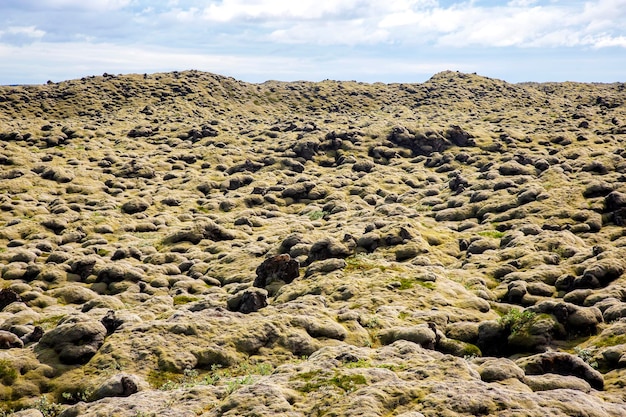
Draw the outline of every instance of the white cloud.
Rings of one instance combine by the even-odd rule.
[[[0,30],[0,41],[15,45],[25,45],[40,40],[45,36],[46,32],[38,29],[34,26],[9,26],[4,30]]]
[[[507,3],[507,6],[512,7],[527,7],[533,5],[537,3],[537,0],[512,0]]]
[[[29,0],[24,3],[34,3],[39,9],[68,9],[100,11],[108,11],[120,9],[128,6],[131,2],[131,0],[36,0],[38,1]]]
[[[389,37],[388,31],[381,29],[372,30],[363,24],[362,20],[353,20],[337,24],[336,22],[315,24],[306,23],[302,23],[287,29],[276,30],[269,35],[269,40],[282,43],[304,44],[313,42],[322,45],[345,45],[368,44],[377,44],[387,42]]]
[[[241,19],[245,20],[254,19],[318,19],[329,15],[333,15],[353,9],[358,4],[358,0],[346,0],[342,1],[326,0],[304,0],[294,1],[272,0],[224,0],[219,4],[212,4],[204,9],[203,16],[205,19],[219,22],[227,22]]]
[[[378,23],[379,27],[391,29],[391,39],[402,39],[411,44],[421,39],[423,43],[434,42],[441,47],[465,47],[469,46],[490,47],[560,47],[589,46],[602,47],[610,45],[618,46],[622,44],[619,36],[606,35],[608,31],[615,30],[624,32],[626,28],[621,22],[626,21],[626,0],[603,0],[591,3],[587,2],[581,8],[574,3],[566,5],[553,4],[537,5],[537,1],[518,0],[508,2],[506,6],[486,7],[477,6],[474,2],[462,3],[446,8],[435,7],[427,10],[411,11],[386,15]]]
[[[376,17],[382,13],[401,12],[411,9],[436,6],[439,2],[435,0],[390,0],[383,2],[372,0],[301,0],[295,1],[273,0],[224,0],[211,4],[203,10],[203,17],[207,20],[222,22],[229,22],[241,20],[283,20],[287,19],[304,20],[334,19],[343,20],[350,18]]]
[[[23,36],[28,38],[37,39],[41,38],[45,35],[45,31],[40,30],[33,26],[10,26],[4,31],[0,31],[0,37],[4,34]]]
[[[595,48],[614,47],[619,47],[626,48],[626,36],[620,36],[614,37],[606,35],[607,36],[602,36],[589,40],[588,43]]]

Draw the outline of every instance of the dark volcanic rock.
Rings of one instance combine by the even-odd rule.
[[[11,332],[3,330],[0,330],[0,349],[20,348],[24,347],[24,343],[18,336]]]
[[[626,207],[626,194],[618,191],[613,191],[606,196],[604,201],[605,205],[605,210],[611,212],[609,211],[614,211]]]
[[[0,290],[0,311],[2,311],[5,307],[14,302],[20,302],[21,300],[20,296],[14,291],[8,288],[3,288],[5,289]]]
[[[140,390],[141,382],[137,376],[121,373],[113,376],[107,380],[96,389],[91,396],[90,400],[94,401],[109,397],[127,397],[138,392]]]
[[[107,335],[111,334],[119,327],[125,322],[115,316],[115,311],[109,310],[105,316],[101,319],[101,323],[103,324],[107,331]]]
[[[430,155],[435,152],[441,152],[445,150],[450,146],[450,142],[438,133],[431,131],[424,133],[415,133],[403,126],[395,126],[390,133],[387,139],[391,142],[397,145],[411,150],[414,155]]]
[[[286,284],[290,283],[299,276],[299,262],[293,259],[287,254],[282,254],[267,259],[257,267],[256,272],[257,275],[253,284],[256,287],[264,288],[274,281],[281,281]]]
[[[51,348],[59,355],[59,359],[62,363],[71,365],[76,364],[85,364],[91,359],[102,345],[107,332],[106,328],[100,322],[94,321],[63,324],[44,334],[39,343],[40,348]]]
[[[547,352],[519,359],[515,362],[524,370],[527,375],[540,375],[549,373],[563,375],[570,375],[578,377],[588,382],[594,389],[601,390],[604,388],[604,379],[602,375],[579,357],[563,352]]]
[[[308,265],[314,261],[332,258],[347,258],[351,253],[350,249],[340,242],[331,238],[327,238],[314,243],[311,247],[308,258],[304,264]]]
[[[444,137],[450,141],[453,144],[460,147],[473,146],[475,145],[472,135],[464,130],[459,126],[453,125],[444,132]]]
[[[124,213],[131,214],[139,213],[147,210],[150,205],[150,203],[143,199],[134,199],[124,203],[121,208]]]
[[[268,292],[264,289],[252,287],[254,288],[249,288],[237,294],[227,301],[227,308],[231,311],[235,311],[247,314],[257,311],[267,306],[267,300]]]
[[[186,241],[196,244],[205,239],[209,239],[215,241],[232,240],[236,238],[235,234],[221,226],[210,220],[202,220],[204,221],[197,222],[192,226],[186,227],[167,236],[163,239],[163,243],[170,244]]]
[[[574,282],[574,286],[577,288],[599,288],[607,285],[621,276],[624,271],[624,267],[620,261],[615,259],[604,259],[585,269],[581,277],[577,278]]]
[[[21,337],[22,342],[26,345],[30,343],[34,343],[38,342],[41,338],[43,336],[44,332],[43,328],[40,326],[35,326],[31,332]]]

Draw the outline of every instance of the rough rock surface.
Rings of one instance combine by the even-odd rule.
[[[623,84],[512,84],[471,74],[443,71],[422,84],[370,84],[336,81],[250,84],[208,73],[189,71],[158,74],[91,77],[39,86],[0,87],[0,412],[37,416],[313,416],[621,416],[626,415],[623,387],[626,376],[626,151],[626,90]]]

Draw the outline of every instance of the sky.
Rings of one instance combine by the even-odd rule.
[[[626,82],[626,0],[570,1],[549,0],[471,1],[403,0],[0,0],[0,85],[39,84],[104,74],[149,73],[192,69],[211,72],[250,82],[273,80],[289,81],[352,80],[364,82],[424,82],[438,71],[451,70],[478,74],[511,82],[537,81]]]

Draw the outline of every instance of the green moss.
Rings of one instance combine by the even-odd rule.
[[[366,271],[379,267],[376,264],[366,257],[362,255],[355,255],[345,259],[347,265],[343,270],[347,272],[360,271]]]
[[[175,306],[197,301],[199,300],[199,298],[187,295],[181,294],[183,295],[178,295],[174,296],[173,301]]]
[[[8,360],[0,360],[0,382],[7,386],[11,385],[14,383],[18,376],[17,370],[13,366]]]
[[[489,230],[485,231],[477,232],[479,233],[477,234],[483,237],[487,237],[500,239],[504,234],[505,233],[495,230]]]
[[[181,377],[181,375],[176,373],[164,371],[156,370],[151,370],[148,374],[147,378],[147,382],[155,389],[159,389],[165,386],[173,381],[178,381]]]
[[[366,378],[363,375],[357,374],[353,375],[336,375],[329,381],[331,385],[333,385],[347,392],[351,392],[355,390],[360,385],[365,385],[367,382]]]
[[[379,269],[382,273],[389,270],[399,272],[404,272],[405,270],[401,267],[394,265],[384,265],[379,262],[378,263],[376,259],[372,259],[369,255],[363,254],[356,254],[345,259],[347,265],[344,271],[349,272],[355,272],[353,271],[361,272],[368,271],[374,269]]]
[[[598,338],[593,341],[593,345],[597,347],[608,347],[622,344],[626,344],[626,334],[615,334],[617,335],[612,335],[605,338]]]
[[[434,290],[436,287],[435,283],[430,281],[417,281],[418,284],[423,287],[427,289]]]
[[[373,367],[372,363],[369,360],[365,359],[359,359],[358,361],[354,362],[350,362],[346,363],[345,367],[350,369],[353,368],[368,368]]]
[[[349,369],[364,368],[382,368],[392,370],[396,370],[400,367],[397,365],[382,363],[384,364],[376,364],[372,363],[369,359],[360,359],[355,362],[349,362],[345,364],[345,368]]]
[[[405,278],[401,278],[403,279],[400,279],[400,285],[399,289],[401,290],[405,290],[413,288],[414,284],[415,284],[415,280]]]
[[[482,356],[482,353],[480,349],[476,346],[472,344],[468,343],[466,343],[462,353],[464,357],[468,356],[469,357],[478,357]]]
[[[336,372],[332,377],[326,377],[318,378],[308,373],[298,375],[298,377],[309,381],[305,385],[298,389],[300,392],[307,393],[316,391],[323,387],[335,387],[340,389],[347,393],[352,392],[357,389],[361,385],[365,385],[367,382],[366,378],[362,375],[358,374],[350,375],[342,375]],[[321,375],[321,370],[316,372]],[[311,371],[315,373],[316,371]]]
[[[314,370],[316,371],[310,371],[298,374],[297,378],[305,381],[309,381],[321,375],[323,371],[319,370]]]
[[[59,321],[65,317],[65,315],[53,315],[34,322],[34,325],[38,325],[40,326],[45,330],[49,330],[55,327],[59,322]]]
[[[328,214],[326,211],[314,211],[308,214],[309,218],[309,219],[313,221],[318,220],[324,218],[324,216]]]

